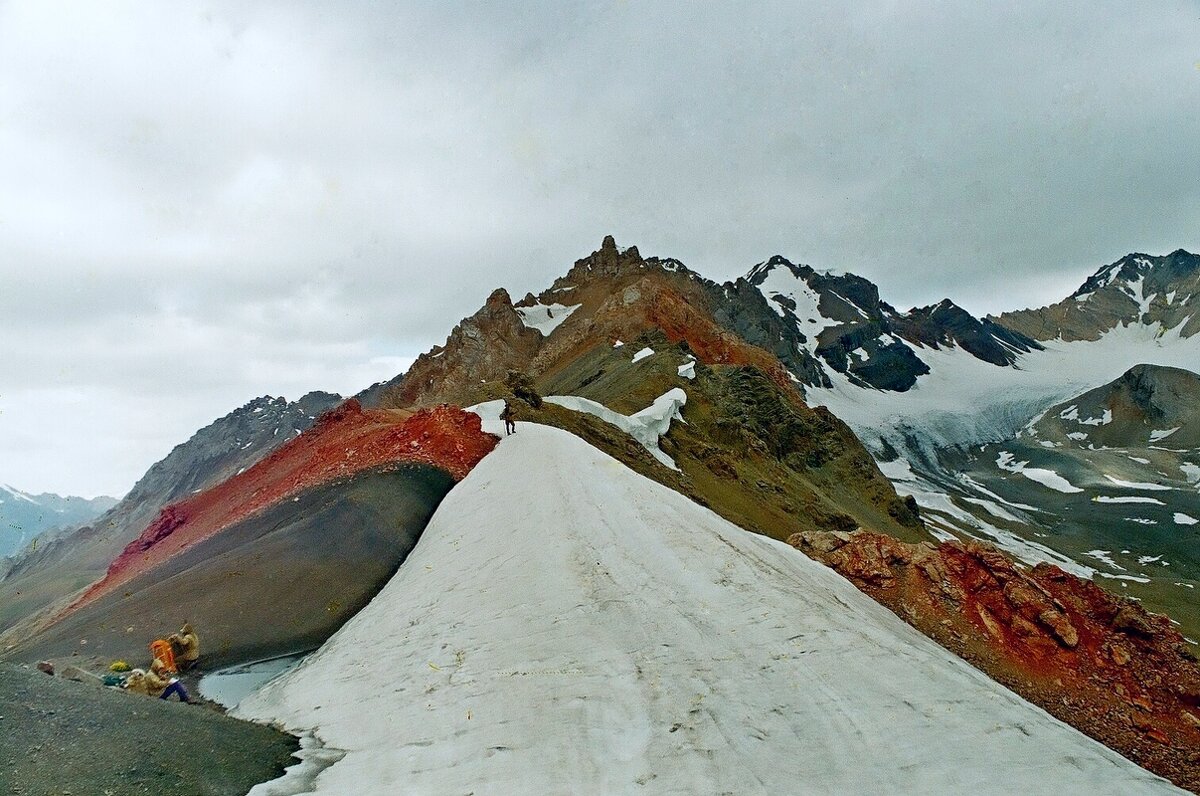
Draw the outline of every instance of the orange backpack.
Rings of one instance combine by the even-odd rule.
[[[160,639],[152,642],[149,646],[151,652],[152,658],[162,661],[167,671],[171,673],[177,672],[173,650],[169,642],[165,640]]]

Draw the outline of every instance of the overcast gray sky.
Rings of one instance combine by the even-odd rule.
[[[733,278],[772,254],[867,276],[900,308],[951,297],[978,314],[1061,299],[1097,267],[1130,252],[1200,248],[1200,6],[1197,2],[930,4],[892,2],[744,4],[625,2],[359,4],[0,2],[0,480],[26,490],[121,495],[150,464],[202,425],[259,394],[297,396],[316,387],[349,393],[399,372],[500,285],[517,294],[545,287],[609,233],[646,253],[677,257],[714,279]]]

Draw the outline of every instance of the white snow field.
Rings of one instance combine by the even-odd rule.
[[[318,774],[261,786],[251,793],[387,794],[1032,793],[1136,794],[1180,791],[1016,696],[921,635],[835,574],[784,544],[746,532],[682,496],[637,474],[565,431],[524,423],[447,495],[410,557],[376,598],[305,662],[241,702],[235,714],[316,734],[333,763]]]

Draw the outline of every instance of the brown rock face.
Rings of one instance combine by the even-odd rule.
[[[1181,786],[1195,790],[1200,786],[1200,668],[1170,621],[1048,564],[1028,570],[1018,567],[1000,551],[978,543],[907,544],[879,534],[862,531],[849,534],[808,531],[789,538],[792,545],[833,568],[917,628],[1044,709]]]
[[[496,289],[477,312],[455,326],[445,344],[419,357],[406,374],[383,391],[380,403],[385,406],[408,407],[428,406],[451,400],[462,385],[488,380],[503,380],[509,369],[523,369],[543,342],[541,333],[524,325],[505,289]]]

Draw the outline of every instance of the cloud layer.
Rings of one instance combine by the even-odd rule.
[[[925,304],[949,295],[978,313],[1044,303],[1064,295],[1096,267],[1133,250],[1159,252],[1200,246],[1200,137],[1194,133],[1200,98],[1200,13],[1188,3],[965,6],[864,1],[850,12],[791,2],[740,8],[703,4],[634,3],[405,6],[386,4],[65,4],[0,2],[0,395],[0,480],[28,490],[117,494],[194,429],[260,393],[297,395],[317,387],[350,393],[397,372],[502,284],[517,294],[543,287],[610,232],[645,252],[678,257],[713,278],[732,278],[772,254],[872,277],[894,305]]]

